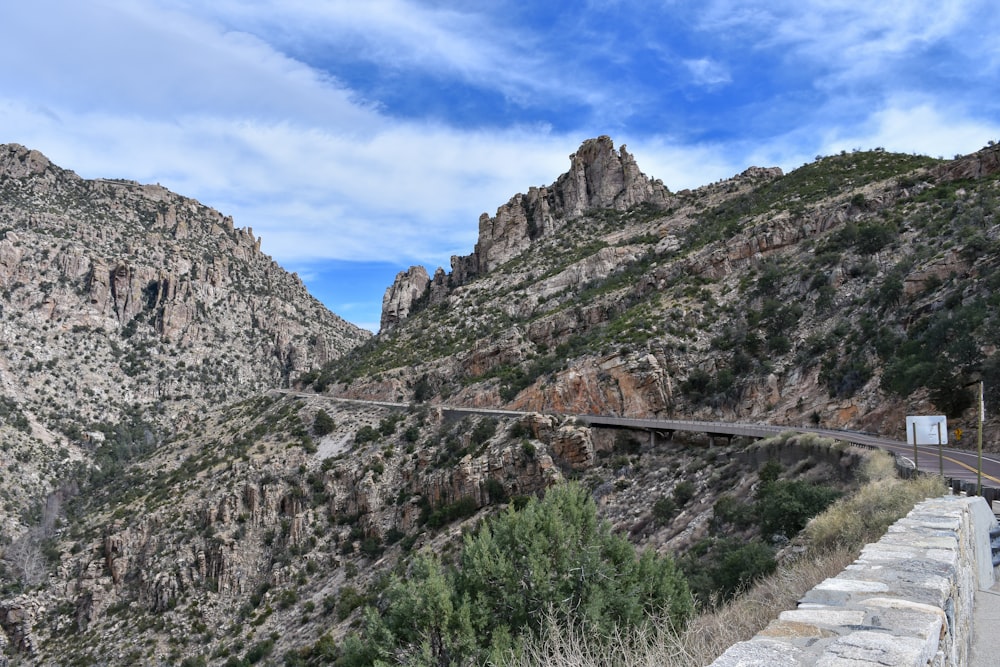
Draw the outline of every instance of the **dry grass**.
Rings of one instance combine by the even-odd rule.
[[[750,638],[762,629],[782,611],[793,608],[804,593],[820,582],[841,572],[856,556],[856,550],[839,549],[814,559],[803,559],[762,580],[744,594],[730,603],[696,617],[679,633],[674,632],[667,623],[657,623],[625,633],[620,632],[611,637],[596,637],[550,621],[541,639],[527,642],[522,655],[506,663],[510,667],[534,667],[540,665],[559,667],[686,667],[709,664],[731,645]]]
[[[804,531],[807,544],[815,552],[838,547],[856,548],[881,538],[891,524],[908,513],[915,504],[927,498],[945,495],[948,491],[941,479],[933,476],[920,476],[910,480],[900,480],[895,477],[895,469],[887,467],[888,454],[870,457],[862,470],[862,478],[866,483],[855,493],[840,500],[809,522]]]
[[[806,556],[780,568],[729,603],[696,617],[678,634],[664,622],[607,637],[594,637],[550,620],[541,638],[528,641],[521,654],[503,662],[510,667],[534,667],[540,665],[560,667],[688,667],[709,664],[735,643],[749,639],[762,630],[782,611],[795,608],[797,601],[809,590],[824,580],[837,575],[856,558],[864,544],[878,540],[892,523],[906,515],[915,504],[927,498],[944,495],[948,491],[938,477],[921,477],[911,480],[896,480],[892,459],[887,455],[872,455],[866,462],[860,476],[864,484],[856,493],[843,498],[812,520],[805,530]]]

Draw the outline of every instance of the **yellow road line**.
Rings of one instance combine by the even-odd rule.
[[[943,459],[949,461],[966,469],[973,472],[978,472],[977,469],[953,458],[944,455]],[[1000,485],[1000,479],[987,474],[985,472],[981,474],[984,479],[988,479]]]

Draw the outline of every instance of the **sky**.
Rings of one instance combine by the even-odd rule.
[[[993,0],[944,0],[931,4],[902,0],[546,0],[132,0],[0,1],[0,143],[20,143],[86,178],[123,178],[162,185],[234,217],[237,227],[252,227],[266,254],[301,277],[312,293],[342,318],[377,332],[383,294],[398,272],[414,265],[450,270],[450,256],[472,253],[481,212],[492,214],[516,193],[555,182],[583,140],[606,134],[634,155],[642,171],[676,190],[708,184],[756,165],[793,169],[821,155],[867,147],[947,157],[974,151],[1000,137],[1000,6]]]

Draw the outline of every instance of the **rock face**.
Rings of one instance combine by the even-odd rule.
[[[84,434],[118,422],[124,413],[144,414],[152,441],[189,422],[205,407],[292,382],[304,371],[335,359],[371,335],[342,320],[309,295],[301,281],[260,251],[260,241],[251,230],[234,227],[231,217],[157,186],[119,180],[86,180],[49,162],[42,154],[14,144],[0,146],[0,345],[5,351],[0,362],[0,399],[18,419],[0,422],[0,440],[16,444],[0,455],[0,470],[21,459],[24,473],[4,480],[18,501],[0,509],[0,532],[19,533],[16,505],[44,493],[57,461],[85,458],[95,446]]]
[[[380,327],[380,332],[387,332],[400,322],[406,318],[417,301],[425,296],[429,288],[431,280],[423,266],[412,266],[409,270],[398,273],[392,285],[388,287],[383,297]]]
[[[188,365],[227,356],[226,350],[242,358],[232,369],[236,376],[264,380],[257,388],[286,382],[293,374],[331,360],[367,337],[365,333],[329,312],[306,292],[300,280],[260,252],[260,242],[250,229],[235,228],[231,218],[156,186],[143,186],[130,181],[85,180],[50,163],[43,155],[14,144],[0,147],[0,212],[5,223],[0,242],[0,283],[6,320],[21,320],[21,324],[40,332],[53,356],[66,346],[55,341],[54,331],[83,340],[91,332],[106,340],[108,333],[169,347]]]
[[[1000,275],[996,205],[1000,146],[949,161],[874,150],[821,158],[786,175],[778,168],[751,167],[729,179],[674,194],[642,175],[629,154],[604,137],[586,142],[571,158],[571,169],[548,187],[530,189],[480,220],[479,240],[472,255],[454,258],[450,277],[438,271],[427,299],[441,307],[414,310],[394,327],[389,344],[405,351],[390,362],[381,354],[378,377],[362,377],[339,389],[347,397],[410,401],[417,378],[450,402],[473,406],[503,405],[524,410],[743,420],[856,428],[902,437],[898,415],[930,408],[929,388],[901,371],[921,362],[908,350],[935,349],[948,363],[937,371],[962,385],[977,362],[1000,366],[993,327],[1000,326],[989,296]],[[953,329],[958,317],[972,323],[973,331]]]
[[[661,182],[645,176],[624,145],[617,151],[608,135],[584,141],[576,153],[570,155],[570,169],[549,186],[529,188],[527,194],[517,194],[499,208],[493,218],[484,212],[480,217],[478,241],[471,256],[452,256],[450,276],[439,268],[435,274],[429,302],[440,301],[451,287],[459,286],[478,276],[486,274],[523,252],[539,239],[550,236],[587,211],[598,209],[627,210],[644,204],[654,208],[667,206],[673,196]],[[383,301],[381,330],[388,331],[410,315],[413,303],[424,294],[428,274],[420,267],[412,267],[409,271],[401,272],[386,292]]]
[[[1000,172],[1000,144],[992,143],[979,151],[959,158],[940,167],[937,172],[940,177],[947,180],[974,179],[980,179]]]
[[[672,196],[662,182],[648,178],[640,171],[633,157],[623,145],[617,152],[610,137],[602,136],[586,141],[570,158],[570,170],[549,186],[529,189],[528,194],[517,194],[492,217],[484,213],[479,219],[479,236],[473,255],[452,257],[452,274],[455,284],[463,284],[473,277],[487,273],[525,250],[537,239],[551,234],[590,209],[609,208],[621,211],[643,204],[665,206]]]

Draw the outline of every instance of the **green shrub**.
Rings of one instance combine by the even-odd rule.
[[[829,487],[819,486],[798,480],[776,480],[762,484],[758,491],[755,508],[763,535],[770,537],[774,535],[782,535],[788,538],[794,537],[805,525],[809,519],[821,512],[840,495],[838,491]]]
[[[369,425],[362,426],[356,433],[354,440],[356,444],[363,444],[369,442],[374,442],[380,439],[381,436],[379,431]]]
[[[523,439],[521,442],[521,448],[522,452],[526,458],[530,459],[534,459],[536,452],[536,447],[532,442],[527,439]]]
[[[654,503],[652,511],[653,517],[659,525],[667,525],[675,518],[677,511],[677,504],[674,499],[668,496],[662,496]]]
[[[326,411],[321,409],[315,415],[313,426],[313,433],[318,436],[324,436],[332,432],[335,428],[335,422]]]
[[[747,542],[737,538],[708,539],[691,550],[681,562],[695,598],[704,605],[728,601],[760,578],[774,571],[777,565],[774,558],[774,549],[757,539]]]
[[[641,625],[663,613],[679,628],[694,610],[686,584],[671,560],[646,550],[640,557],[625,539],[612,534],[608,523],[597,520],[596,507],[588,492],[578,485],[568,484],[550,489],[543,500],[530,499],[520,512],[511,507],[472,535],[466,537],[458,568],[445,567],[435,554],[421,553],[411,562],[406,578],[393,577],[385,591],[382,615],[372,607],[365,612],[364,636],[345,643],[344,657],[356,661],[384,655],[406,664],[482,664],[514,646],[519,635],[540,633],[546,613],[591,633],[611,633],[617,628]]]
[[[673,493],[673,499],[679,507],[683,507],[694,497],[696,490],[694,484],[688,480],[680,481],[674,488]]]
[[[470,437],[472,446],[477,447],[487,442],[495,434],[497,426],[497,420],[493,418],[484,418],[477,422],[473,428]]]

